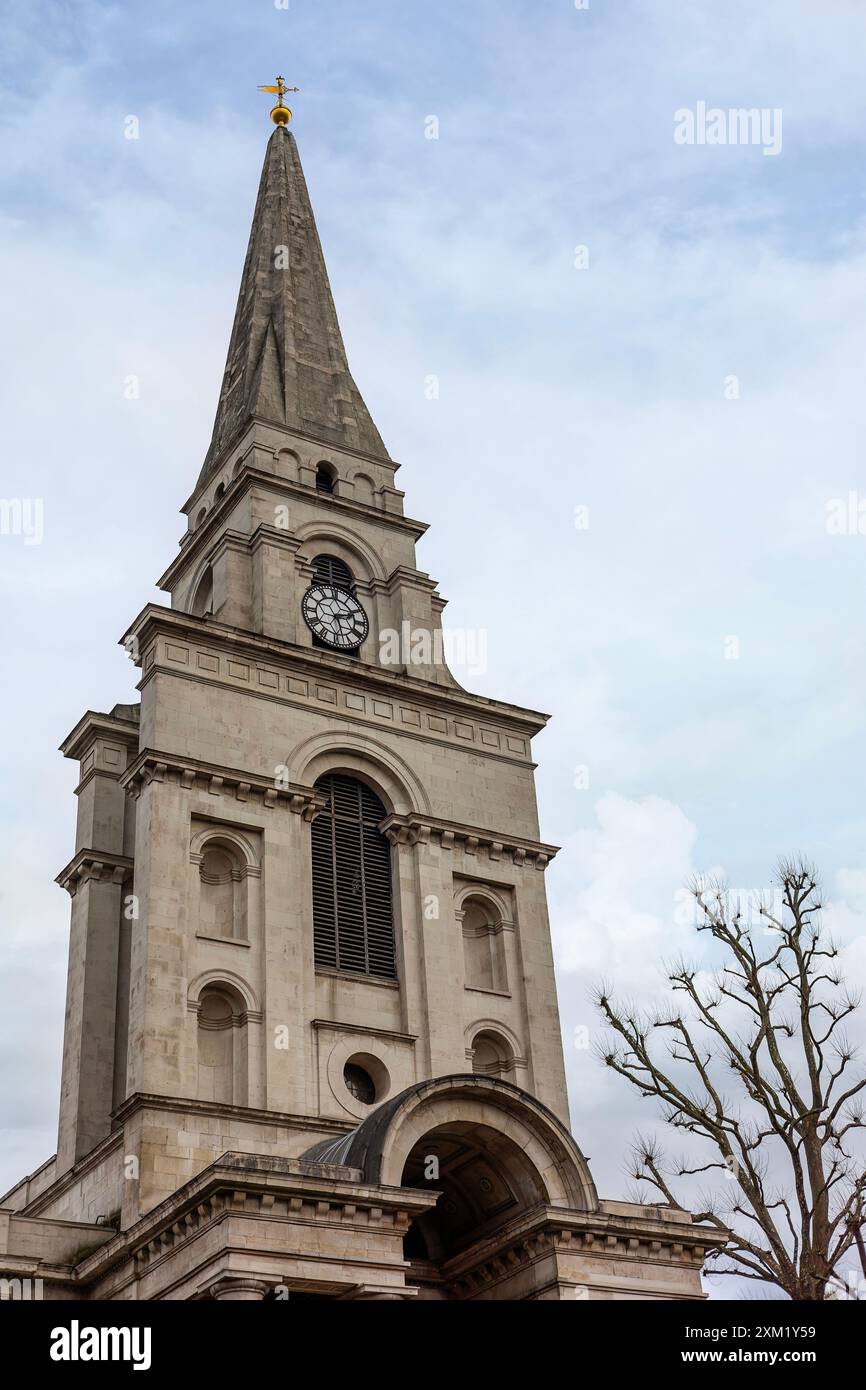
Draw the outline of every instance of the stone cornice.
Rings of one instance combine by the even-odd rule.
[[[315,489],[293,480],[281,477],[277,474],[245,465],[242,472],[199,528],[193,532],[189,532],[181,543],[180,551],[157,582],[157,588],[169,591],[190,562],[197,559],[213,542],[220,528],[218,522],[245,493],[256,485],[264,484],[277,492],[308,501],[317,495]],[[362,517],[368,521],[408,533],[418,540],[430,529],[427,524],[395,512],[388,512],[367,504],[329,493],[328,504],[337,512],[347,516]]]
[[[323,1137],[343,1135],[355,1128],[356,1122],[331,1119],[319,1116],[256,1108],[153,1093],[136,1092],[126,1098],[111,1114],[111,1118],[120,1125],[125,1123],[140,1111],[156,1110],[174,1114],[180,1113],[233,1118],[239,1121],[283,1126],[287,1128],[321,1133]]]
[[[433,595],[437,595],[437,584],[427,573],[401,565],[395,568],[385,581],[374,577],[368,584],[369,591],[375,593],[385,593],[391,595],[401,589],[411,589]],[[447,601],[442,600],[442,607],[447,606]]]
[[[415,1043],[418,1039],[418,1035],[393,1031],[370,1026],[332,1020],[315,1018],[311,1022],[311,1027],[317,1030],[321,1029],[386,1039],[403,1043]]]
[[[81,849],[56,877],[55,881],[73,897],[83,882],[111,883],[120,886],[132,880],[135,861],[131,858],[91,849]]]
[[[343,1135],[355,1127],[354,1122],[252,1108],[227,1106],[221,1103],[135,1092],[111,1113],[118,1127],[72,1167],[58,1176],[27,1203],[23,1210],[24,1215],[37,1215],[67,1190],[79,1183],[83,1175],[95,1168],[115,1149],[123,1149],[125,1124],[139,1112],[151,1110],[173,1115],[177,1113],[224,1117],[228,1114],[237,1120],[268,1125],[278,1124],[288,1129],[298,1129],[321,1134],[323,1138]],[[30,1176],[31,1180],[56,1159],[56,1154]]]
[[[429,842],[432,837],[445,849],[461,848],[466,854],[473,855],[483,849],[494,863],[507,855],[517,867],[532,863],[536,869],[543,870],[558,851],[560,847],[515,837],[437,818],[412,813],[408,815],[390,815],[380,826],[392,844],[412,846]]]
[[[233,1216],[319,1225],[349,1224],[388,1230],[402,1236],[414,1218],[435,1205],[440,1192],[372,1186],[359,1181],[359,1170],[276,1157],[228,1152],[99,1250],[87,1257],[76,1269],[77,1283],[91,1283],[117,1265],[134,1259],[137,1274],[141,1274],[209,1226]]]
[[[372,463],[389,470],[395,475],[402,465],[389,457],[368,453],[355,447],[349,448],[347,444],[337,445],[331,440],[326,440],[316,435],[306,433],[297,428],[287,431],[285,424],[269,420],[264,417],[253,415],[234,437],[231,443],[226,443],[219,456],[219,461],[212,464],[205,476],[200,476],[193,492],[180,509],[182,514],[187,514],[200,495],[224,466],[230,455],[237,450],[247,435],[257,427],[275,431],[285,436],[287,442],[282,447],[296,453],[291,440],[300,440],[313,445],[325,455],[337,454],[343,457],[349,457]],[[274,448],[273,453],[279,453],[278,449]]]
[[[292,532],[260,521],[250,536],[244,538],[248,549],[255,551],[266,545],[283,549],[297,557],[297,553],[303,544]],[[312,561],[308,561],[311,573],[313,569]]]
[[[109,714],[87,710],[60,745],[60,750],[65,757],[77,760],[82,758],[95,738],[102,736],[121,741],[131,746],[138,746],[140,725],[138,721],[122,719]]]
[[[275,779],[183,756],[145,748],[118,781],[122,787],[136,799],[150,782],[172,781],[188,790],[203,790],[214,796],[229,794],[237,801],[254,803],[269,809],[279,806],[288,809],[309,822],[326,806],[326,798],[313,788],[293,783],[282,784]]]
[[[320,651],[265,637],[150,603],[137,616],[121,640],[120,645],[127,645],[131,637],[137,639],[139,651],[143,653],[150,638],[162,632],[169,636],[228,646],[232,652],[282,664],[286,669],[313,677],[350,680],[357,688],[422,704],[437,712],[444,709],[453,714],[498,721],[529,738],[541,731],[550,720],[547,714],[468,693],[457,686],[441,685]]]
[[[441,1268],[442,1281],[451,1285],[461,1298],[468,1298],[513,1273],[518,1268],[550,1253],[579,1252],[584,1259],[595,1256],[637,1263],[661,1263],[684,1267],[701,1267],[710,1251],[725,1245],[729,1235],[685,1220],[674,1223],[659,1220],[651,1215],[621,1219],[599,1212],[587,1213],[542,1207],[525,1214],[491,1239],[454,1258]]]

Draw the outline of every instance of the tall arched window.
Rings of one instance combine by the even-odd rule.
[[[312,878],[315,963],[320,967],[396,979],[392,902],[390,848],[387,839],[377,828],[387,813],[379,798],[362,782],[342,774],[330,774],[316,782],[316,790],[326,796],[328,805],[312,823]]]

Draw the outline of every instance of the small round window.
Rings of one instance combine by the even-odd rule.
[[[344,1069],[344,1080],[347,1088],[353,1097],[363,1104],[372,1105],[376,1098],[376,1090],[374,1081],[365,1069],[356,1063],[348,1062]]]

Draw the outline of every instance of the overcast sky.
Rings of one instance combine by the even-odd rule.
[[[652,1117],[574,1041],[576,1027],[595,1026],[586,990],[601,973],[641,1001],[658,991],[660,959],[692,941],[676,916],[677,893],[689,872],[717,868],[738,888],[767,886],[777,855],[803,849],[819,866],[853,977],[866,983],[866,744],[863,719],[865,538],[856,525],[866,432],[866,11],[861,0],[589,0],[438,0],[326,0],[111,3],[18,4],[4,3],[0,241],[3,280],[2,495],[44,502],[43,543],[0,536],[3,630],[0,989],[3,995],[1,1190],[54,1152],[69,905],[52,878],[73,853],[75,769],[55,749],[83,711],[134,699],[135,670],[115,644],[172,557],[210,432],[268,126],[268,101],[254,90],[280,71],[298,86],[295,126],[354,374],[401,473],[408,514],[432,523],[418,558],[448,599],[447,626],[487,633],[488,669],[462,679],[478,692],[552,712],[552,726],[536,743],[542,838],[564,846],[548,876],[575,1133],[604,1196],[624,1195],[623,1156],[636,1125]],[[774,139],[749,145],[678,144],[676,113],[701,104],[766,109]],[[853,494],[855,524],[838,535],[833,501]],[[140,399],[124,399],[127,376],[140,378]]]

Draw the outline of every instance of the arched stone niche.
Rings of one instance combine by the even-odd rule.
[[[249,942],[252,923],[256,920],[258,901],[258,882],[261,872],[257,849],[250,838],[233,829],[213,824],[199,824],[191,838],[190,863],[194,872],[191,887],[191,913],[198,935],[214,939],[241,942]],[[254,881],[256,891],[250,891]]]

